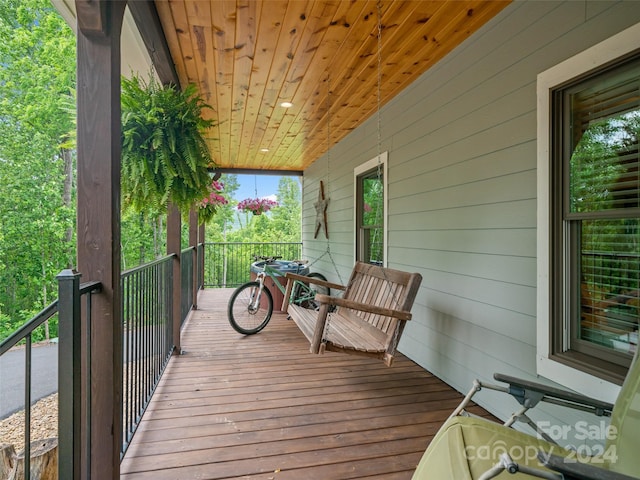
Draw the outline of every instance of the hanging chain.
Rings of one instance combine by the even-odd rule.
[[[329,184],[330,186],[330,168],[331,146],[331,101],[330,97],[331,93],[330,84],[330,75],[328,72],[327,77],[327,95],[326,99],[327,117],[327,163],[326,161],[327,169],[326,179],[327,185],[327,191],[330,191]]]
[[[382,148],[381,121],[381,107],[382,63],[382,32],[383,28],[382,21],[382,0],[377,0],[377,18],[378,22],[377,39],[377,116],[377,148],[378,152],[377,170],[378,180],[382,188],[382,196],[379,197],[379,207],[377,210],[377,215],[381,214],[384,195],[384,188],[382,176],[382,164],[381,160]],[[400,302],[396,291],[391,287],[385,271],[383,270],[385,279],[389,288],[389,292],[394,304],[391,308],[400,308]],[[392,340],[392,346],[394,351],[399,341],[400,329],[399,320],[395,319],[396,323]],[[376,224],[380,226],[380,220],[376,217]],[[385,228],[383,224],[382,230]],[[383,217],[382,222],[385,222]]]
[[[381,117],[380,113],[381,107],[381,94],[382,72],[382,56],[381,52],[382,48],[381,44],[382,34],[382,9],[381,0],[378,0],[377,5],[377,17],[378,21],[377,28],[377,142],[378,166],[380,165],[381,147]]]
[[[330,182],[329,184],[330,172],[331,146],[331,99],[330,76],[328,72],[327,77],[327,98],[326,102],[327,106],[327,163],[326,161],[327,169],[326,177],[327,181],[327,187],[326,192],[330,192]],[[329,237],[327,235],[327,248],[325,253],[319,258],[321,258],[327,253],[338,275],[340,284],[343,284],[339,271],[331,254]],[[328,311],[322,340],[326,343],[329,334],[331,317],[331,313]]]
[[[382,152],[381,121],[381,95],[382,73],[382,1],[377,0],[377,17],[378,21],[377,28],[377,178],[380,186],[383,186],[382,175],[382,167],[381,156]],[[387,277],[386,271],[382,269],[383,275],[386,281],[388,292],[393,302],[389,307],[395,309],[400,307],[400,303],[399,293],[396,289],[398,285],[390,281]],[[391,344],[394,351],[399,341],[400,333],[400,325],[398,319],[393,319],[395,326]],[[327,121],[328,125],[327,130],[328,141],[327,162],[327,179],[329,175],[330,147],[330,113],[328,107],[327,112]],[[378,198],[378,206],[376,214],[376,225],[380,225],[380,216],[382,209],[384,194],[384,188]],[[328,311],[323,336],[323,341],[327,341],[329,334],[332,313]],[[374,231],[373,243],[375,244],[376,238],[384,227],[384,224],[381,229],[377,227]],[[328,254],[333,262],[328,241],[326,254]],[[329,102],[330,89],[326,100]],[[404,296],[401,291],[400,296]],[[346,287],[349,289],[351,285]]]
[[[382,95],[381,91],[382,81],[382,32],[383,28],[382,19],[382,0],[378,0],[377,3],[377,152],[378,156],[377,161],[377,178],[381,188],[381,194],[378,199],[378,203],[376,225],[379,225],[384,222],[384,216],[381,220],[379,216],[383,213],[384,197],[384,187],[381,156],[382,152],[381,117],[381,109]],[[400,304],[395,291],[391,289],[389,280],[386,275],[386,273],[383,269],[385,279],[389,287],[389,292],[395,305],[391,308],[398,308]],[[394,349],[398,342],[399,330],[396,318],[396,325],[392,342]],[[381,229],[376,229],[375,235],[384,230],[384,224]]]
[[[328,72],[327,77],[327,129],[327,160],[326,187],[325,191],[327,194],[331,191],[330,186],[330,172],[331,150],[331,99],[330,76]],[[326,254],[328,255],[337,274],[340,284],[344,283],[339,270],[331,253],[329,237],[327,235],[327,243]],[[321,258],[325,255],[323,254],[320,258]]]
[[[384,225],[380,226],[384,221],[383,213],[384,203],[384,187],[381,157],[382,150],[381,123],[381,95],[382,73],[382,2],[379,0],[377,2],[377,93],[377,106],[376,110],[377,128],[377,163],[376,172],[379,191],[376,205],[375,226],[373,233],[372,245],[378,245],[380,242],[380,231],[384,229]]]

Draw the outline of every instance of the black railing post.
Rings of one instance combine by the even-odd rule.
[[[167,255],[173,255],[172,282],[171,288],[172,296],[172,331],[174,350],[175,354],[181,354],[181,340],[180,336],[181,322],[181,242],[181,213],[177,206],[171,204],[168,209],[167,222]]]
[[[198,226],[198,243],[201,244],[202,252],[198,260],[199,268],[200,275],[197,287],[197,290],[204,289],[205,261],[204,253],[205,237],[205,224],[203,223]]]
[[[81,478],[81,377],[81,310],[79,288],[81,275],[73,270],[65,269],[57,276],[59,296],[58,302],[59,322],[58,373],[59,408],[59,439],[58,478],[73,480]]]
[[[204,244],[200,242],[197,246],[196,255],[196,286],[195,284],[196,298],[197,298],[198,291],[203,288],[203,283],[204,283],[203,279],[204,271],[203,264]]]

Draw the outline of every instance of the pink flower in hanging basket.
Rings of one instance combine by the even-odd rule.
[[[219,206],[228,204],[228,200],[221,194],[224,187],[223,182],[213,181],[209,188],[210,192],[208,196],[197,202],[199,223],[202,224],[206,223],[213,219]]]
[[[272,208],[278,206],[278,204],[276,201],[265,198],[250,198],[242,200],[238,205],[237,209],[246,212],[250,212],[256,215],[260,215],[263,213],[267,212]]]
[[[224,183],[217,181],[213,181],[210,187],[210,192],[208,196],[204,198],[200,201],[198,206],[202,208],[204,207],[211,206],[215,207],[220,205],[224,205],[228,204],[228,200],[224,196],[220,194],[224,187]]]

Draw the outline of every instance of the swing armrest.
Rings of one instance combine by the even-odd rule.
[[[569,458],[548,453],[543,451],[539,451],[538,458],[543,465],[551,470],[561,473],[566,480],[639,480],[640,477],[634,477],[604,469],[594,464],[579,462],[575,458]]]
[[[328,288],[340,290],[344,290],[347,288],[342,285],[330,282],[314,277],[310,277],[302,275],[290,273],[286,273],[285,276],[288,280],[295,281],[299,281],[305,283],[320,285]]]
[[[400,310],[396,310],[358,302],[351,300],[338,297],[334,297],[321,294],[317,294],[314,299],[320,303],[347,308],[354,310],[386,316],[399,319],[400,320],[411,320],[412,316],[411,312]]]
[[[314,277],[310,277],[292,273],[286,273],[285,277],[287,280],[283,301],[281,309],[286,312],[288,311],[290,297],[293,290],[294,282],[297,281],[309,284],[315,284],[339,290],[345,290],[347,287]]]

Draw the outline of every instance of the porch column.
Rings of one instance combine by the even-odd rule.
[[[101,293],[94,295],[92,303],[90,386],[91,397],[89,418],[82,426],[83,433],[91,432],[87,455],[89,464],[82,466],[82,478],[119,479],[121,437],[122,357],[121,294],[120,289],[120,147],[121,126],[120,91],[120,35],[126,1],[76,0],[77,22],[77,253],[78,270],[84,281],[99,281],[102,285]],[[86,312],[83,312],[83,326],[87,323]]]
[[[189,246],[195,248],[192,257],[192,282],[193,287],[192,292],[192,299],[193,309],[197,311],[198,285],[198,257],[197,253],[198,249],[198,210],[194,207],[190,210],[189,221]]]
[[[167,224],[167,255],[175,254],[172,272],[173,279],[172,292],[173,303],[172,326],[174,349],[174,354],[180,354],[181,350],[180,328],[181,326],[181,238],[181,214],[178,208],[174,205],[170,203],[168,207]]]

